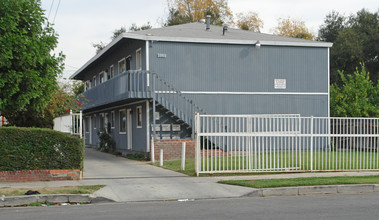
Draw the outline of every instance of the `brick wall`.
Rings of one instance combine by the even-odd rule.
[[[0,171],[0,182],[21,182],[32,181],[61,180],[77,180],[81,179],[81,170],[76,169],[78,170],[36,170],[14,171]]]
[[[186,158],[195,158],[195,144],[194,140],[155,140],[154,143],[154,148],[155,160],[158,161],[160,156],[160,149],[163,149],[163,157],[165,161],[172,160],[181,160],[182,143],[186,141]]]

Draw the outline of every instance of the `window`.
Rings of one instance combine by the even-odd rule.
[[[106,81],[110,79],[109,71],[107,68],[104,72],[104,81]]]
[[[89,80],[88,79],[85,83],[85,91],[89,90],[91,86],[91,81]]]
[[[100,116],[100,122],[99,129],[104,129],[105,127],[104,126],[104,122],[105,118],[104,120],[104,114],[102,113],[98,116]]]
[[[104,83],[105,79],[104,78],[104,71],[100,73],[99,76],[99,84]]]
[[[119,124],[120,126],[119,132],[122,133],[126,133],[126,113],[125,108],[124,110],[120,110]]]
[[[114,67],[115,66],[111,65],[108,73],[108,79],[110,79],[114,77]]]
[[[142,69],[141,56],[141,47],[140,49],[136,50],[136,68],[137,70],[141,70]]]
[[[85,120],[85,132],[88,133],[89,133],[90,119],[90,117],[86,117]]]
[[[119,72],[118,73],[120,74],[126,71],[126,61],[124,57],[123,59],[118,62],[118,68]]]
[[[131,69],[131,57],[130,54],[127,58],[126,56],[126,69],[127,71]]]
[[[114,128],[115,126],[115,114],[113,110],[111,113],[110,121],[111,125],[111,128]]]
[[[142,128],[142,106],[137,106],[137,128]]]
[[[96,119],[96,115],[94,115],[92,119],[93,119],[93,128],[96,129],[97,127]]]
[[[92,87],[96,86],[96,74],[93,78],[92,85]]]
[[[108,129],[108,123],[110,122],[109,118],[109,114],[107,113],[105,113],[105,119],[104,117],[105,123],[104,122],[106,130]]]

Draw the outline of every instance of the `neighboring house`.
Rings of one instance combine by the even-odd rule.
[[[330,43],[283,37],[230,28],[226,30],[220,26],[207,25],[203,23],[186,24],[123,34],[114,40],[70,77],[85,82],[85,92],[84,119],[85,141],[86,145],[97,145],[98,141],[97,131],[110,122],[118,151],[125,153],[132,152],[150,152],[149,140],[156,134],[156,139],[190,139],[193,133],[193,120],[195,112],[214,114],[299,114],[303,116],[329,116],[329,51]]]

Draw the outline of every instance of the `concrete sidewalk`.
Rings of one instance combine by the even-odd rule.
[[[318,173],[295,173],[287,174],[236,176],[208,177],[189,177],[185,175],[151,165],[147,162],[140,162],[126,159],[122,157],[117,157],[113,155],[99,152],[95,150],[87,148],[84,166],[84,179],[77,181],[60,181],[38,182],[14,183],[0,183],[0,187],[26,188],[39,187],[52,187],[82,185],[107,185],[102,189],[94,193],[95,196],[104,197],[118,202],[139,201],[168,200],[211,198],[223,198],[259,195],[260,190],[244,187],[220,184],[216,183],[220,180],[233,179],[262,179],[283,178],[337,176],[379,175],[379,172],[340,172]]]

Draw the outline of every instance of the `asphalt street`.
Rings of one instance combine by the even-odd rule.
[[[358,219],[362,220],[369,219],[379,219],[379,193],[371,194],[343,195],[302,196],[284,197],[265,197],[243,198],[233,198],[202,200],[184,201],[131,202],[127,203],[102,204],[41,207],[0,208],[0,220],[22,220],[33,219],[48,220],[52,219],[57,220],[102,220],[109,219],[113,220],[124,219],[224,219],[301,219]]]

